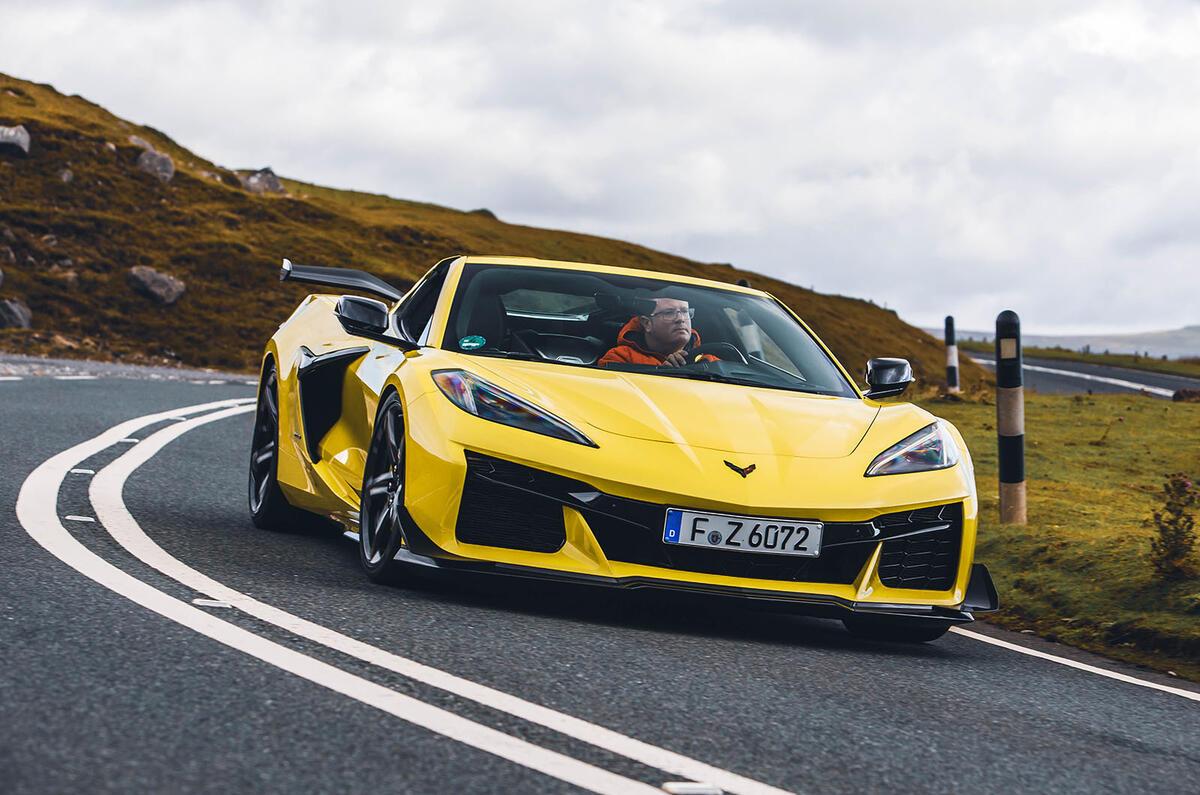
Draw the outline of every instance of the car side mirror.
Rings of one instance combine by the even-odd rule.
[[[358,336],[381,336],[388,330],[389,324],[388,308],[382,301],[358,296],[343,295],[339,299],[334,313],[347,333]]]
[[[897,396],[903,393],[914,380],[913,372],[910,364],[906,359],[896,358],[874,358],[868,361],[866,377],[870,388],[866,394],[867,398],[876,399]]]

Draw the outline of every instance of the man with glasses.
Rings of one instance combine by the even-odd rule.
[[[695,311],[686,300],[671,298],[655,298],[653,311],[648,314],[634,316],[622,329],[618,336],[617,345],[602,356],[597,364],[602,366],[614,363],[628,363],[669,367],[678,367],[689,363],[688,351],[700,344],[699,334],[692,329],[692,319]],[[715,357],[705,355],[703,359],[712,361]]]

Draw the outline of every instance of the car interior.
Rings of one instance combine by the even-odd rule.
[[[595,366],[604,353],[618,344],[618,335],[631,318],[653,312],[655,297],[683,298],[695,311],[691,327],[699,334],[703,347],[721,360],[703,366],[726,376],[764,380],[766,385],[842,394],[847,387],[830,360],[798,325],[770,301],[723,290],[622,275],[570,270],[540,269],[532,280],[530,269],[481,263],[470,266],[460,281],[443,344],[444,348],[480,355],[496,355],[582,366]],[[612,364],[615,369],[648,370],[650,365]],[[791,353],[785,353],[770,332],[788,343]]]

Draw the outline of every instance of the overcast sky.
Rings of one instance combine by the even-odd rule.
[[[955,314],[960,328],[990,329],[1000,309],[1018,310],[1029,333],[1160,329],[1200,323],[1200,5],[1180,0],[1130,2],[979,0],[715,0],[624,2],[549,0],[377,2],[199,2],[0,0],[0,71],[88,97],[123,117],[159,128],[195,152],[228,167],[265,167],[298,179],[469,209],[487,206],[505,221],[601,234],[711,262],[728,262],[826,291],[871,298],[916,324],[940,326],[944,314]]]

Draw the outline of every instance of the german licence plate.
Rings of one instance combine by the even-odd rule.
[[[671,508],[667,512],[663,538],[664,543],[736,551],[779,554],[808,557],[819,557],[823,526],[822,522],[769,518],[761,518],[693,511]]]

